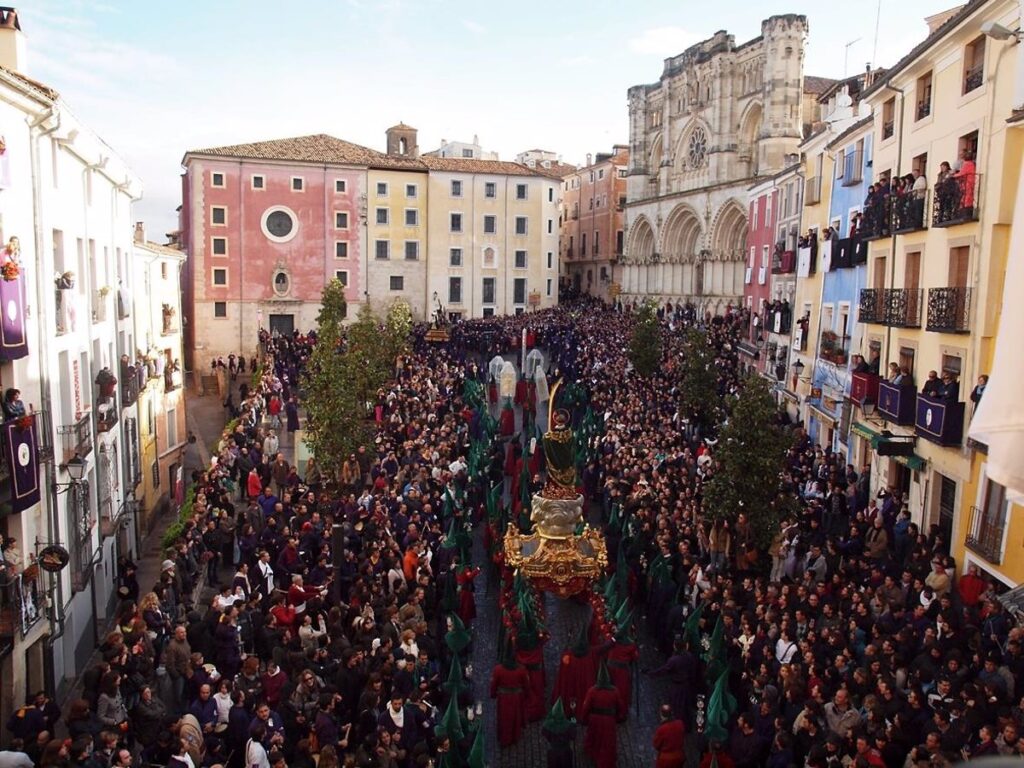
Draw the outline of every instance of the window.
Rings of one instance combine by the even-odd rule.
[[[452,180],[450,185],[451,195],[453,197],[462,197],[463,182],[460,180]]]
[[[523,269],[527,268],[527,251],[523,250],[516,250],[514,253],[514,268],[519,269]]]
[[[516,184],[516,200],[527,200],[527,184]]]
[[[846,161],[845,159],[846,153],[845,149],[842,149],[837,152],[836,161],[836,168],[835,179],[842,179],[845,172]]]
[[[213,206],[211,209],[211,225],[226,225],[226,208],[222,206]]]
[[[454,233],[462,233],[462,213],[452,213],[450,216],[450,231]]]
[[[348,229],[349,225],[349,216],[347,212],[335,212],[335,229]]]
[[[389,222],[389,209],[385,207],[376,207],[375,219],[377,225],[387,225]]]
[[[550,202],[554,202],[554,187],[549,187],[548,190],[548,201]]]
[[[616,233],[616,255],[623,255],[624,241],[624,231],[619,229]]]
[[[212,237],[212,249],[213,255],[222,256],[227,255],[227,238],[223,237]]]
[[[553,285],[553,281],[550,277],[546,281],[546,295],[550,298],[552,295]]]
[[[462,277],[450,277],[449,282],[448,301],[452,304],[462,304]]]
[[[492,277],[484,277],[482,280],[482,304],[495,304],[495,298],[496,278]]]
[[[581,241],[580,256],[587,256],[587,237],[586,233],[581,233]]]
[[[912,375],[914,372],[916,351],[913,347],[901,346],[899,349],[899,365],[906,368]]]
[[[375,258],[379,260],[386,260],[390,258],[390,240],[375,240]]]
[[[214,318],[227,318],[227,306],[226,302],[220,301],[214,303]]]
[[[348,287],[348,270],[337,270],[335,273],[335,277],[343,286]]]
[[[916,86],[916,103],[915,120],[919,120],[923,119],[931,114],[932,89],[932,73],[928,72],[917,79]]]
[[[463,148],[461,152],[463,158],[469,159],[474,157],[474,153],[473,149]]]
[[[598,256],[600,249],[600,234],[599,230],[594,230],[593,249],[593,254]]]
[[[388,192],[388,187],[387,183],[383,182],[376,182],[376,196],[381,197],[387,196]]]
[[[482,310],[482,317],[486,318],[495,316],[495,311],[493,307],[484,307]]]
[[[335,258],[348,258],[348,241],[336,241],[335,248]]]
[[[517,216],[515,219],[515,235],[527,235],[527,217]]]
[[[251,185],[253,190],[261,190],[265,189],[265,179],[263,175],[253,175],[251,178]]]
[[[604,177],[604,169],[600,169],[598,172],[598,179],[603,179]]]
[[[405,194],[407,198],[416,198],[418,190],[416,184],[407,184],[405,188]]]
[[[927,161],[928,157],[927,153],[923,153],[912,158],[912,171],[915,177],[922,175],[927,176]]]
[[[404,244],[404,256],[406,260],[411,261],[419,260],[419,241],[406,241]]]
[[[547,221],[547,230],[548,234],[553,234],[553,220],[549,218]]]
[[[547,254],[547,269],[553,269],[553,252],[549,251]]]
[[[405,209],[405,225],[411,227],[418,226],[418,209]]]
[[[289,209],[283,206],[274,206],[265,211],[261,220],[261,225],[264,235],[273,242],[282,243],[288,242],[296,236],[298,229],[294,213]]]
[[[496,234],[496,216],[492,215],[484,215],[484,234]]]
[[[225,177],[224,173],[220,172],[213,172],[211,175],[211,186],[218,188],[225,188]]]
[[[985,35],[981,35],[966,46],[964,58],[963,93],[966,94],[980,87],[983,83],[984,79]]]
[[[941,369],[940,376],[947,373],[951,374],[955,379],[960,377],[962,365],[962,358],[958,355],[952,354],[942,354],[941,359]]]
[[[463,264],[463,253],[461,248],[450,248],[450,257],[449,262],[451,267],[461,267]]]
[[[167,443],[168,447],[172,447],[178,445],[176,408],[170,408],[166,411],[167,429]]]
[[[526,304],[526,294],[527,282],[526,278],[515,278],[513,282],[513,304]]]
[[[227,268],[214,268],[213,273],[213,285],[218,286],[227,286]]]
[[[485,197],[490,199],[496,198],[496,183],[492,182],[485,182]]]
[[[404,290],[404,277],[400,276],[392,275],[389,279],[389,290],[395,292]]]
[[[347,183],[345,179],[335,179],[335,192],[341,194],[345,193],[347,190]]]
[[[882,121],[882,140],[890,139],[894,134],[895,108],[895,96],[889,99],[883,104]]]
[[[301,177],[292,177],[291,182],[291,187],[292,191],[304,191],[304,179]]]

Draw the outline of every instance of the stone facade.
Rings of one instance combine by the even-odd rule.
[[[625,299],[649,297],[692,302],[716,314],[742,301],[746,260],[748,189],[759,177],[774,174],[791,164],[802,136],[817,116],[815,96],[832,81],[803,76],[804,49],[808,26],[804,15],[781,15],[763,21],[761,36],[740,45],[724,30],[667,61],[659,82],[629,88],[630,134],[630,168],[627,181],[626,238],[622,290]]]

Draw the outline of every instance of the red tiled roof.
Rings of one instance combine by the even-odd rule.
[[[809,75],[804,77],[804,93],[817,94],[821,94],[838,82],[837,80],[830,78]]]

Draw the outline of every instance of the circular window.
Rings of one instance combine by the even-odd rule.
[[[282,271],[275,272],[273,283],[273,288],[276,294],[280,296],[286,295],[288,293],[290,286],[290,277],[286,272]]]
[[[691,168],[698,168],[703,166],[706,159],[707,141],[705,132],[702,127],[697,126],[693,131],[690,136],[688,148],[689,162]]]
[[[283,206],[268,208],[263,215],[261,224],[265,236],[272,241],[281,243],[290,241],[297,233],[298,226],[295,214],[289,209]]]

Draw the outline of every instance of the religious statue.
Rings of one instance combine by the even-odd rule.
[[[570,422],[570,415],[566,409],[553,409],[549,418],[548,430],[542,438],[546,462],[547,479],[543,489],[533,497],[531,519],[539,536],[545,539],[565,539],[573,536],[582,518],[583,499],[576,487],[576,452],[575,439]],[[550,402],[554,405],[559,384],[556,384],[550,395]]]

